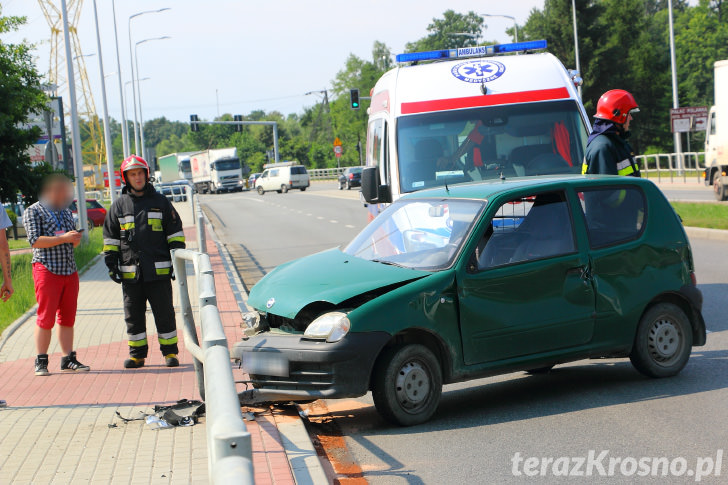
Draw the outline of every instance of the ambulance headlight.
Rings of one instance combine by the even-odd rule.
[[[317,340],[325,340],[332,343],[340,340],[348,333],[351,325],[346,313],[340,312],[329,312],[318,317],[307,327],[304,333],[304,337]]]

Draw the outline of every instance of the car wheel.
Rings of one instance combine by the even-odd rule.
[[[649,308],[640,321],[630,357],[632,364],[638,371],[647,376],[656,378],[673,376],[679,373],[686,364],[690,356],[692,345],[692,329],[689,321],[682,309],[672,303],[660,303]]]
[[[387,421],[404,426],[416,425],[427,421],[436,411],[442,391],[442,377],[440,364],[437,358],[427,347],[417,344],[407,344],[387,349],[379,358],[373,372],[372,385],[372,396],[377,410]]]
[[[716,200],[720,201],[724,201],[728,199],[728,191],[722,181],[721,172],[720,168],[714,172],[713,179],[713,187]]]
[[[545,374],[549,372],[553,369],[554,365],[548,365],[550,366],[546,366],[527,370],[526,373],[530,375],[540,375]]]
[[[283,193],[287,193],[289,189],[287,185],[286,186],[285,184],[281,186],[281,192]]]
[[[347,190],[351,190],[351,186],[349,181],[347,181],[346,184],[346,188]]]
[[[257,189],[258,194],[262,196],[263,194],[264,196],[265,191],[262,186],[258,186]]]
[[[304,192],[306,189],[306,187],[301,187],[300,190],[302,192]]]
[[[87,222],[88,222],[88,229],[90,232],[93,228],[94,230],[95,225],[92,219],[89,218]]]

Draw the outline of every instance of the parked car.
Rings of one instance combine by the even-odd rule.
[[[286,193],[291,189],[299,189],[304,192],[310,185],[310,178],[305,166],[301,165],[296,162],[279,162],[281,163],[265,164],[264,171],[256,181],[256,190],[261,196],[267,191],[275,191],[279,193]]]
[[[697,287],[690,245],[680,220],[660,190],[649,180],[628,177],[568,175],[454,185],[412,193],[391,204],[343,249],[333,249],[280,265],[251,289],[247,305],[255,310],[244,315],[245,338],[234,345],[233,352],[254,386],[240,395],[243,403],[358,397],[371,390],[375,407],[387,420],[404,426],[425,422],[436,412],[443,384],[520,371],[543,373],[558,364],[590,358],[629,357],[636,370],[650,377],[676,376],[687,363],[693,346],[704,346],[707,334],[701,313],[702,295]]]
[[[86,199],[88,226],[89,230],[94,228],[103,226],[104,220],[107,212],[103,205],[96,199]],[[69,207],[75,215],[74,219],[77,223],[78,228],[77,206],[77,202],[75,199]]]
[[[353,187],[357,187],[361,186],[361,179],[362,167],[347,167],[341,175],[340,173],[338,180],[339,186],[339,190],[343,190],[345,187],[348,191]]]
[[[180,183],[169,183],[159,184],[156,186],[156,190],[167,197],[171,202],[180,202],[187,201],[187,194],[190,189],[189,183],[185,182]]]
[[[253,173],[249,176],[248,181],[248,188],[252,190],[253,189],[255,189],[256,185],[256,181],[260,178],[261,174],[262,173]]]

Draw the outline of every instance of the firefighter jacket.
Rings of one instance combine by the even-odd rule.
[[[598,120],[588,140],[582,171],[583,174],[607,174],[640,177],[639,168],[634,159],[633,149],[624,137],[620,135],[613,123],[602,120]]]
[[[120,272],[124,282],[167,280],[172,276],[172,266],[170,250],[186,247],[181,219],[169,200],[163,195],[157,192],[151,184],[148,184],[142,196],[132,195],[125,186],[120,196],[112,205],[106,216],[103,230],[105,261],[110,270]]]

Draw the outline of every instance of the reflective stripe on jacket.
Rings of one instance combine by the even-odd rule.
[[[640,177],[639,168],[634,159],[634,153],[631,146],[625,139],[614,133],[604,133],[593,138],[586,148],[584,161],[582,167],[582,174],[607,174]]]

